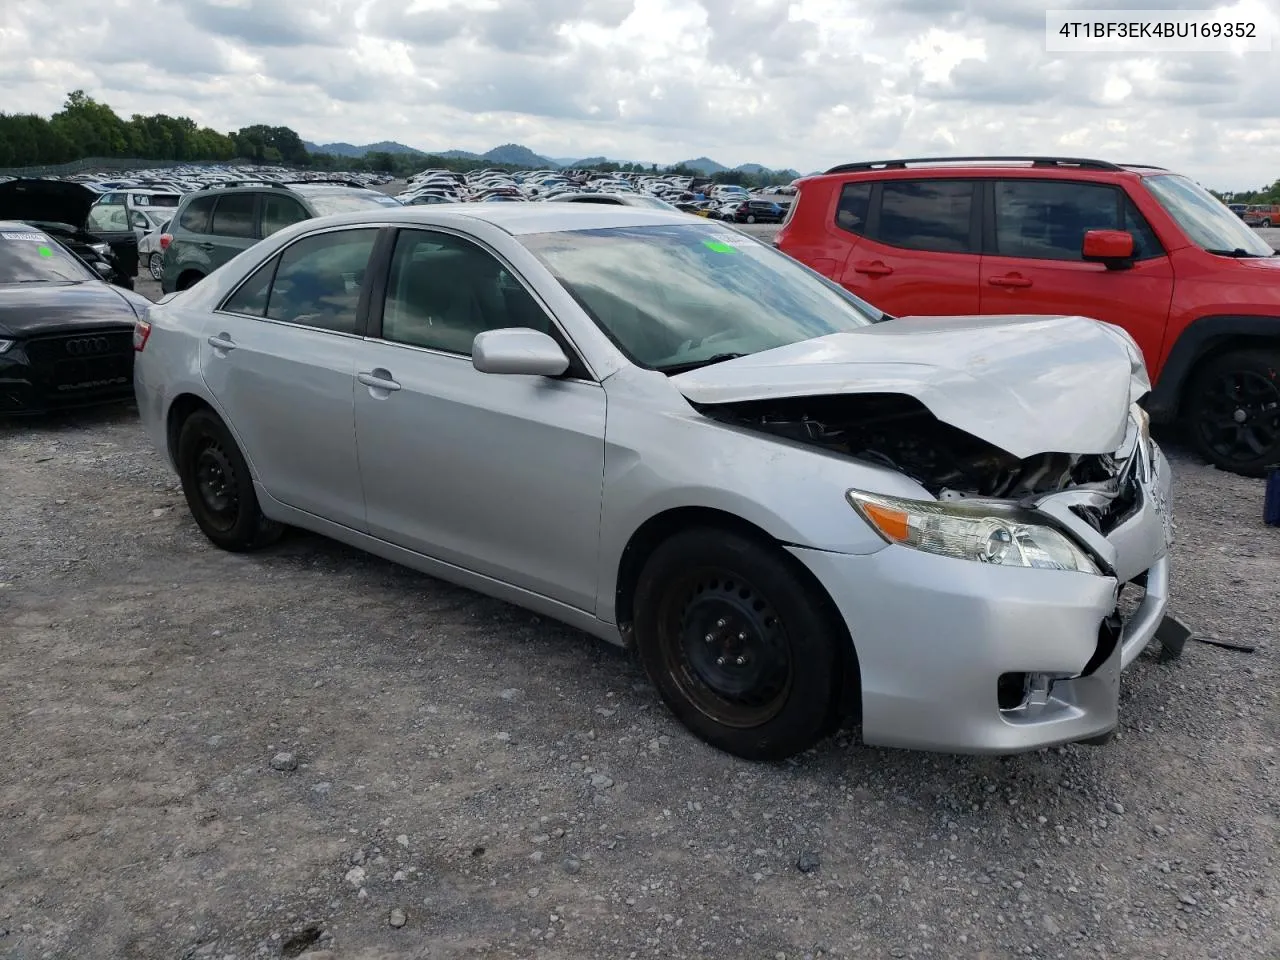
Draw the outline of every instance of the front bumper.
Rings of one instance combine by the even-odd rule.
[[[862,736],[867,744],[962,753],[1012,753],[1103,736],[1117,727],[1119,675],[1153,639],[1163,619],[1168,600],[1169,468],[1160,450],[1152,443],[1135,509],[1104,537],[1069,510],[1070,499],[1041,505],[1093,548],[1111,575],[1001,567],[937,556],[894,545],[871,555],[855,556],[795,547],[790,549],[824,585],[847,622],[858,658],[862,695]],[[1128,584],[1143,595],[1136,606],[1121,603],[1121,588]]]

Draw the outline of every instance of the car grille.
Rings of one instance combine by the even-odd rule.
[[[78,396],[119,391],[132,380],[133,354],[131,331],[110,330],[37,338],[26,342],[26,352],[34,373],[44,382],[47,391],[54,396]]]

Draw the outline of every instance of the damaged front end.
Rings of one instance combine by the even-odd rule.
[[[975,498],[1020,501],[1073,489],[1094,493],[1079,504],[1076,513],[1102,534],[1122,521],[1127,512],[1136,508],[1136,471],[1139,427],[1133,419],[1120,450],[1107,454],[1072,454],[1048,452],[1020,458],[937,418],[919,399],[899,394],[843,394],[694,405],[704,415],[723,423],[814,446],[905,474],[942,501]]]

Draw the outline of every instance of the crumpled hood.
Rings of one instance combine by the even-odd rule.
[[[1124,442],[1130,405],[1151,389],[1144,361],[1132,337],[1119,327],[1078,316],[970,316],[966,317],[906,317],[797,343],[672,376],[671,383],[691,402],[710,405],[777,398],[860,393],[900,394],[915,397],[940,419],[1022,459],[1039,453],[1100,454],[1115,452]]]

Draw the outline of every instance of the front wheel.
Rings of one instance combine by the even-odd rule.
[[[148,267],[150,274],[154,280],[159,281],[163,280],[163,255],[157,252],[151,254],[148,261]]]
[[[1272,222],[1269,218],[1262,221],[1261,227],[1265,228],[1269,228],[1272,226]]]
[[[184,494],[195,521],[207,538],[220,548],[234,552],[245,552],[267,546],[279,538],[283,530],[282,525],[265,517],[256,498],[251,474],[246,461],[224,423],[211,410],[197,410],[185,420],[179,434],[177,460]]]
[[[1220,469],[1246,476],[1262,476],[1269,466],[1280,463],[1280,352],[1272,350],[1230,352],[1213,359],[1201,369],[1193,379],[1185,407],[1192,440],[1203,457]]]
[[[756,221],[756,217],[753,215],[747,215],[746,222],[753,225]]]
[[[717,748],[748,760],[783,760],[810,747],[835,727],[841,676],[841,646],[849,642],[827,599],[779,549],[731,531],[705,527],[679,533],[658,547],[645,564],[636,588],[634,627],[638,651],[645,670],[674,714],[695,734]]]

